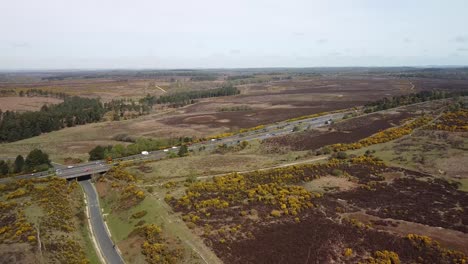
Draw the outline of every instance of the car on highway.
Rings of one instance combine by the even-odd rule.
[[[69,169],[74,168],[74,166],[70,166],[72,165],[66,167]]]
[[[172,149],[177,149],[177,146],[173,146]]]
[[[149,152],[147,151],[142,151],[141,154],[144,155],[149,155]]]
[[[168,149],[164,149],[163,152],[168,152],[170,150]]]

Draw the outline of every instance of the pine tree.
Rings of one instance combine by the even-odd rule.
[[[49,158],[48,154],[45,153],[38,149],[33,149],[27,156],[25,162],[26,167],[28,170],[32,170],[36,169],[40,166],[44,166],[51,167],[51,162]]]
[[[18,155],[15,160],[14,165],[14,171],[15,173],[19,173],[19,172],[23,171],[25,163],[25,161],[23,157],[24,156]]]
[[[8,165],[4,160],[0,160],[0,175],[7,175],[9,171],[9,169]]]
[[[188,154],[188,149],[186,145],[182,145],[179,150],[178,153],[178,154],[180,157],[187,156]]]
[[[91,161],[96,160],[100,160],[104,159],[105,149],[105,148],[99,145],[98,145],[89,152],[89,160]]]

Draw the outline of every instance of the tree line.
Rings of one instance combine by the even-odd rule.
[[[143,102],[151,106],[155,104],[171,104],[174,106],[181,106],[193,103],[195,99],[215,97],[227,96],[239,94],[240,92],[237,88],[229,84],[222,87],[213,89],[181,92],[179,92],[167,95],[162,95],[158,98],[148,95],[140,100],[140,102]]]
[[[108,111],[113,111],[113,121],[117,121],[126,116],[127,112],[135,116],[139,116],[150,113],[151,108],[145,100],[140,100],[138,103],[131,99],[113,99],[112,101],[104,103],[104,108]]]
[[[16,95],[16,91],[12,89],[0,89],[0,97],[14,96]]]
[[[37,89],[29,89],[25,91],[22,90],[19,92],[19,96],[22,97],[26,96],[28,97],[32,97],[36,96],[41,97],[53,97],[63,99],[70,97],[68,94],[61,92],[54,92],[45,90]]]
[[[364,112],[369,113],[388,109],[400,106],[412,104],[422,102],[442,99],[455,97],[460,96],[468,96],[468,91],[451,92],[439,91],[421,91],[421,92],[409,94],[407,95],[395,96],[391,98],[385,98],[369,103],[365,107]]]
[[[76,125],[80,125],[100,121],[106,110],[98,99],[83,98],[74,96],[72,97],[65,97],[63,102],[59,104],[50,106],[44,105],[39,111],[31,112],[30,111],[22,113],[12,111],[0,112],[0,142],[10,142],[32,137],[45,133],[61,129],[65,127],[72,127]]]
[[[135,142],[129,145],[125,146],[123,144],[119,144],[106,146],[102,146],[98,145],[89,152],[89,161],[97,160],[101,160],[111,158],[119,158],[139,154],[143,151],[150,151],[159,150],[163,148],[167,148],[174,145],[181,145],[183,146],[193,141],[194,139],[190,137],[179,137],[181,138],[165,139],[157,139],[139,138],[135,140]],[[179,149],[183,148],[182,152],[178,151],[181,155],[185,155],[188,150],[186,146]]]
[[[21,90],[18,92],[13,89],[0,89],[0,97],[20,96],[21,97],[52,97],[64,99],[64,98],[69,97],[69,95],[65,93],[61,92],[54,92],[45,90],[37,89],[33,89],[35,88],[26,90]]]
[[[389,74],[392,76],[396,76],[402,78],[428,78],[437,79],[460,80],[468,80],[468,68],[462,68],[430,68],[414,70],[402,72],[395,73]]]
[[[14,161],[8,160],[0,160],[0,176],[5,176],[14,174],[18,174],[32,172],[48,170],[52,166],[48,154],[38,149],[34,149],[27,155],[26,160],[22,155],[18,155]]]
[[[119,120],[129,114],[136,116],[144,115],[149,113],[154,105],[159,104],[170,104],[174,107],[183,106],[189,104],[194,103],[194,99],[212,97],[226,96],[230,95],[239,94],[237,88],[227,86],[219,88],[207,90],[184,92],[180,92],[165,96],[165,95],[158,98],[155,96],[147,95],[136,102],[132,99],[113,99],[112,101],[104,103],[104,108],[108,111],[113,111],[113,120],[115,121]]]

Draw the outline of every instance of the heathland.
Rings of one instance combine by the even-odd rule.
[[[0,105],[1,111],[32,110],[47,112],[75,97],[97,100],[101,105],[99,118],[83,124],[74,121],[87,107],[67,115],[71,126],[66,125],[66,117],[56,117],[64,126],[37,136],[0,144],[0,160],[17,157],[37,148],[47,153],[54,163],[74,163],[105,158],[113,167],[105,174],[91,176],[113,241],[127,263],[466,263],[468,251],[468,101],[466,95],[468,81],[459,74],[464,69],[444,69],[431,76],[427,71],[409,68],[369,69],[316,69],[185,70],[173,71],[115,71],[27,74],[0,76],[1,100],[43,100],[49,106],[26,109]],[[1,200],[0,259],[10,262],[99,263],[86,222],[81,190],[74,181],[53,177],[0,184]],[[285,119],[296,123],[287,132],[276,135],[271,132],[261,139],[235,141],[231,144],[216,144],[216,138],[243,135],[254,129],[261,130],[272,124],[279,129]],[[112,158],[140,152],[142,147],[168,149],[161,160],[112,162]],[[343,117],[329,120],[316,127],[300,118],[343,110]],[[169,150],[174,145],[183,146],[176,151]],[[205,140],[216,147],[204,147]],[[14,162],[7,164],[14,171]]]

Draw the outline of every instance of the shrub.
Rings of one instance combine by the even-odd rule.
[[[141,211],[140,211],[133,214],[132,215],[131,217],[135,219],[141,218],[145,216],[147,213],[147,211],[145,210]]]
[[[328,147],[324,147],[321,149],[323,154],[329,154],[333,151]]]
[[[272,210],[270,214],[275,217],[280,217],[281,215],[281,211],[277,210]]]
[[[373,257],[368,258],[365,263],[372,264],[386,263],[387,264],[400,264],[400,262],[398,254],[392,251],[382,250],[384,251],[378,251],[374,252]]]
[[[145,220],[141,220],[139,221],[134,225],[137,226],[135,227],[142,226],[147,222]]]
[[[331,175],[336,176],[341,176],[343,173],[344,172],[338,169],[333,169],[331,173]]]
[[[351,256],[353,254],[353,250],[350,248],[346,248],[344,252],[344,256],[347,257]]]
[[[337,153],[337,158],[340,159],[344,159],[348,158],[348,154],[345,152],[341,151]]]

